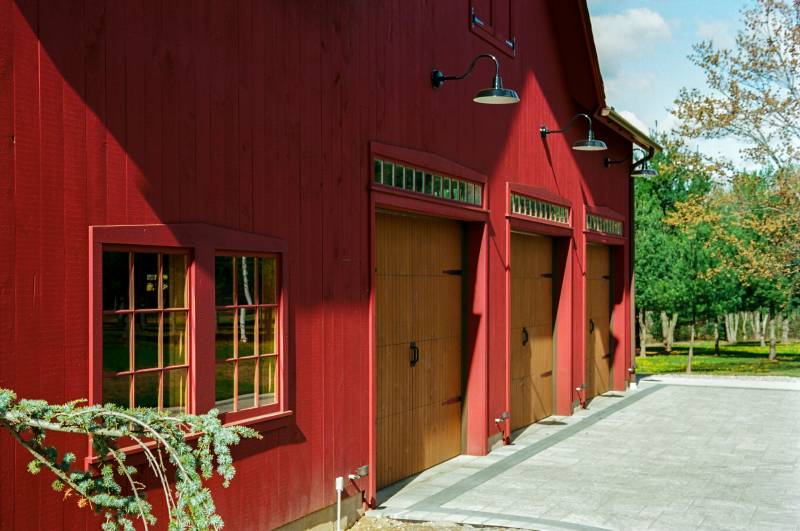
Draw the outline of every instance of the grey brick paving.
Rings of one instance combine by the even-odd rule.
[[[663,378],[656,382],[642,382],[639,390],[595,399],[588,409],[566,418],[551,418],[558,423],[533,425],[517,435],[512,446],[501,448],[484,457],[461,456],[424,472],[404,484],[388,488],[378,495],[379,507],[370,514],[412,520],[436,519],[478,525],[492,525],[530,529],[618,529],[622,530],[727,529],[800,530],[800,381],[787,379]]]

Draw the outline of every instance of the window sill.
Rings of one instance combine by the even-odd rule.
[[[264,433],[282,428],[290,424],[294,415],[292,410],[272,412],[253,417],[238,420],[229,422],[223,422],[223,426],[243,426],[251,428],[260,433]],[[143,448],[138,445],[131,445],[120,448],[121,451],[126,454],[127,462],[134,466],[146,465],[147,463]],[[90,452],[88,456],[84,458],[84,470],[87,470],[100,462],[99,457],[92,451],[90,445]],[[195,433],[191,433],[185,436],[185,441],[192,441],[198,438],[199,434]],[[147,448],[152,449],[156,448],[156,441],[146,443]]]

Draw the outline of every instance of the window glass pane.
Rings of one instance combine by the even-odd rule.
[[[158,254],[154,253],[134,253],[133,257],[134,263],[134,296],[135,308],[158,308]]]
[[[254,392],[255,386],[255,371],[256,359],[238,361],[238,410],[255,407],[255,396]]]
[[[102,274],[103,280],[103,310],[112,310],[129,309],[129,254],[124,252],[103,252]]]
[[[159,384],[160,376],[160,372],[149,372],[151,373],[135,374],[135,394],[134,399],[136,407],[150,407],[154,408],[158,407]]]
[[[134,336],[134,365],[135,369],[158,367],[159,320],[160,316],[158,313],[144,313],[135,315]]]
[[[122,371],[130,370],[130,354],[129,349],[130,327],[130,315],[103,315],[103,371],[107,377],[111,375],[106,373],[114,373]]]
[[[237,275],[238,305],[251,305],[255,303],[255,298],[254,294],[255,282],[254,270],[255,266],[255,257],[236,257],[237,265]]]
[[[229,256],[217,256],[215,259],[215,280],[216,302],[217,306],[233,305],[233,258]]]
[[[277,396],[276,392],[277,388],[277,356],[270,356],[268,357],[261,357],[259,361],[259,405],[261,406],[277,402]]]
[[[170,254],[162,254],[163,268],[163,279],[164,307],[173,308],[184,308],[188,307],[187,294],[187,279],[188,255]]]
[[[233,411],[233,386],[234,362],[226,362],[218,360],[216,364],[216,375],[215,380],[216,384],[215,395],[215,407],[222,412]]]
[[[255,342],[255,310],[242,308],[238,310],[238,356],[240,357],[253,355]]]
[[[163,407],[168,410],[186,412],[187,392],[187,369],[176,369],[164,372]]]
[[[215,342],[216,358],[218,361],[233,357],[234,327],[234,310],[218,310],[216,313],[216,335]]]
[[[276,289],[277,277],[276,258],[259,258],[259,279],[261,290],[259,304],[275,304],[277,301]]]
[[[258,354],[268,354],[275,353],[275,309],[269,308],[261,308],[259,318],[259,345]]]
[[[103,378],[102,389],[102,400],[104,404],[110,403],[118,405],[126,408],[130,407],[129,400],[130,376],[124,376],[122,377],[111,377]]]
[[[178,312],[166,312],[164,315],[163,348],[164,366],[186,364],[188,361],[187,354],[188,350],[187,343],[187,322],[188,312],[184,311]]]

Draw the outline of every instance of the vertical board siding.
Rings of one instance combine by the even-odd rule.
[[[601,157],[621,158],[631,146],[597,123],[597,133],[612,149],[604,155],[577,154],[568,147],[581,132],[550,136],[545,147],[536,133],[539,125],[563,126],[593,91],[570,80],[566,59],[582,41],[579,35],[564,35],[553,21],[576,10],[574,3],[516,2],[515,21],[532,21],[516,28],[517,57],[508,57],[468,30],[468,1],[390,0],[383,2],[323,1],[55,0],[42,6],[34,0],[0,0],[0,384],[25,397],[60,401],[80,398],[88,394],[88,229],[89,225],[200,222],[284,238],[290,251],[285,266],[290,286],[288,365],[293,422],[235,450],[239,474],[227,491],[214,480],[218,508],[230,529],[273,528],[335,502],[334,478],[369,462],[369,303],[371,282],[369,142],[374,141],[432,153],[490,176],[485,189],[490,211],[487,249],[489,300],[488,420],[505,410],[507,394],[505,353],[506,181],[536,186],[572,200],[576,213],[583,202],[627,212],[625,168],[603,169]],[[6,434],[0,434],[0,529],[95,528],[96,518],[51,492],[46,474],[34,479],[26,471],[27,456]],[[518,106],[480,106],[470,99],[491,81],[492,65],[480,62],[471,78],[430,90],[431,68],[458,75],[482,51],[498,54],[504,81],[523,96]],[[574,352],[583,352],[584,245],[581,220],[576,220],[571,274]],[[584,363],[577,353],[572,366],[574,382],[558,380],[567,389],[580,379]],[[80,437],[57,440],[79,454],[87,449]],[[497,432],[493,424],[485,426],[486,437]]]

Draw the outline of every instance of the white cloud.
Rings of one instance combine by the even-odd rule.
[[[669,24],[660,14],[647,8],[633,8],[617,14],[597,15],[592,18],[592,23],[599,59],[603,67],[604,74],[611,80],[618,75],[624,62],[640,55],[662,41],[670,39],[672,34]]]
[[[641,131],[645,133],[649,133],[649,128],[634,112],[626,110],[623,110],[618,113],[626,120]]]
[[[735,35],[731,23],[727,21],[699,21],[697,24],[696,33],[701,40],[706,41],[712,41],[715,46],[723,48],[732,48],[735,44]]]

